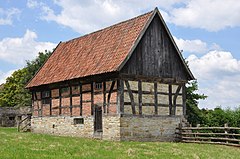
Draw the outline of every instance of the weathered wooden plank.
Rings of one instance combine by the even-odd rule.
[[[82,84],[83,83],[79,82],[79,92],[80,102],[79,100],[80,104],[80,116],[84,115],[82,113],[82,111],[83,100],[82,95]]]
[[[132,113],[135,115],[136,114],[135,105],[133,94],[130,87],[129,83],[126,79],[125,81],[125,84],[127,88],[129,95],[129,97],[131,101]]]
[[[172,86],[173,85],[169,84],[168,93],[169,91],[169,115],[172,115]]]
[[[106,112],[106,83],[104,80],[103,85],[103,108],[105,114]]]
[[[138,83],[138,92],[139,106],[139,114],[142,115],[142,81],[139,80]]]
[[[176,115],[176,104],[177,98],[182,87],[180,84],[179,86],[178,86],[173,98],[173,115]]]
[[[184,80],[192,79],[193,78],[190,72],[186,66],[178,50],[172,40],[172,36],[169,36],[168,31],[163,23],[160,18],[156,15],[147,29],[138,45],[136,47],[131,56],[121,70],[121,73],[140,75],[142,75],[147,77],[156,76],[156,77],[169,78],[169,77]]]
[[[155,111],[155,115],[159,114],[158,113],[158,96],[157,91],[158,93],[157,85],[158,87],[157,82],[154,82],[154,101]]]
[[[95,114],[94,113],[94,84],[95,83],[91,82],[91,115]]]
[[[113,89],[115,85],[115,81],[112,81],[108,95],[107,102],[107,113],[109,113],[109,109],[111,96]]]

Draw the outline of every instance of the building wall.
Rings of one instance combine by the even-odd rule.
[[[141,116],[143,117],[137,116],[124,116],[126,117],[121,117],[120,122],[121,127],[120,132],[122,142],[123,141],[174,141],[175,139],[175,135],[176,129],[181,121],[181,117],[160,116],[156,117],[150,116]]]
[[[181,117],[157,116],[158,117],[144,116],[122,116],[124,117],[116,116],[103,116],[103,132],[101,135],[101,139],[105,140],[124,141],[175,141],[175,131],[181,121]],[[90,138],[94,138],[94,117],[84,117],[84,124],[74,124],[74,117],[39,117],[37,118],[33,118],[31,122],[32,128],[32,132],[65,136],[72,136]]]
[[[90,116],[91,117],[83,117],[84,119],[84,124],[74,124],[74,118],[77,118],[75,117],[69,117],[59,116],[57,117],[38,117],[32,118],[31,123],[32,132],[37,133],[53,134],[55,135],[72,136],[83,137],[92,138],[93,136],[93,131],[94,127],[93,122],[94,124],[94,118]]]
[[[119,141],[123,140],[146,141],[173,141],[175,136],[175,131],[181,120],[181,116],[183,113],[182,87],[176,99],[177,108],[176,106],[176,116],[169,116],[169,84],[157,83],[158,113],[155,115],[155,108],[154,104],[155,100],[154,89],[154,82],[142,82],[142,114],[139,114],[139,98],[138,81],[128,81],[133,94],[134,103],[135,103],[136,114],[132,116],[132,106],[124,103],[132,103],[125,83],[123,88],[124,106],[124,113],[118,112],[120,105],[119,96],[116,94],[120,91],[118,90],[115,83],[115,91],[111,93],[109,113],[102,111],[102,133],[94,132],[94,115],[91,115],[91,92],[89,92],[89,88],[83,87],[85,92],[82,96],[83,100],[82,112],[83,116],[80,116],[80,96],[72,96],[72,117],[70,114],[70,98],[67,93],[62,95],[61,102],[62,109],[61,110],[61,114],[59,114],[59,107],[60,101],[58,92],[60,90],[51,90],[52,98],[51,107],[57,109],[52,109],[52,116],[50,117],[50,104],[42,104],[43,101],[35,100],[34,105],[37,110],[35,115],[32,119],[32,131],[36,133],[44,133],[60,135],[74,136],[91,138],[96,137],[97,134],[101,139],[108,140],[115,140]],[[103,105],[104,97],[102,90],[93,90],[98,93],[94,94],[94,105],[101,106],[104,111]],[[172,84],[172,104],[173,102],[173,97],[179,85]],[[77,124],[73,121],[77,118],[84,118],[84,124]],[[38,115],[39,110],[38,107],[42,107],[42,117]],[[111,82],[107,84],[106,90],[109,91],[111,83]],[[109,93],[108,91],[106,94],[106,105]]]
[[[50,116],[50,107],[51,107],[51,112],[52,116],[80,116],[80,93],[79,86],[72,86],[72,115],[70,109],[70,87],[66,87],[61,89],[61,98],[60,100],[59,93],[59,89],[52,89],[51,92],[51,106],[50,105],[50,103],[46,104],[44,103],[44,99],[41,98],[41,92],[36,92],[36,94],[34,98],[33,106],[34,110],[33,115],[35,117],[42,116],[42,117],[46,116]],[[91,116],[91,84],[85,84],[83,85],[82,86],[82,116]],[[117,112],[117,104],[116,106],[117,100],[117,85],[116,82],[113,89],[115,91],[111,93],[111,95],[108,114],[116,114]],[[104,99],[103,88],[99,89],[94,88],[93,104],[96,105],[101,105],[102,107],[103,113],[104,111],[103,105]],[[107,100],[112,81],[107,81],[106,84],[106,91],[107,91],[105,99]]]
[[[142,110],[142,114],[147,115],[154,115],[155,113],[154,100],[155,102],[154,91],[154,83],[152,82],[142,82],[142,93],[143,91],[142,98],[142,104],[143,102]],[[169,84],[157,83],[158,84],[157,89],[158,94],[157,96],[158,100],[157,100],[159,105],[158,108],[158,115],[169,115],[169,94],[168,96],[169,90]],[[135,104],[136,102],[136,114],[139,114],[139,106],[138,85],[138,81],[128,81],[131,89],[133,93],[134,101]],[[176,115],[183,115],[183,105],[182,88],[181,88],[176,100],[177,107],[176,108]],[[124,84],[124,102],[127,103],[132,104],[129,102],[131,102],[129,94],[127,91],[126,84]],[[132,109],[131,105],[124,105],[124,114],[132,114]],[[172,91],[173,95],[176,92],[178,85],[172,85]],[[173,97],[172,99],[172,104],[173,102]]]

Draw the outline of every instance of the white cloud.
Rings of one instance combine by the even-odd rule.
[[[22,65],[24,64],[26,60],[30,60],[36,57],[37,53],[41,51],[48,50],[52,50],[56,45],[56,44],[49,42],[40,42],[36,41],[37,38],[37,34],[35,32],[28,30],[26,30],[26,32],[23,37],[9,38],[5,38],[0,41],[0,60],[2,60],[15,64]]]
[[[185,40],[181,38],[177,39],[179,38],[174,37],[174,39],[179,49],[185,51],[183,52],[188,52],[193,53],[202,54],[207,52],[211,50],[221,50],[220,46],[219,46],[216,44],[215,43],[210,45],[210,46],[205,42],[202,41],[198,39],[192,40]]]
[[[14,16],[15,17],[18,17],[20,15],[21,11],[19,9],[15,8],[4,9],[0,8],[0,25],[12,25],[13,21]]]
[[[228,27],[239,27],[240,25],[240,16],[239,12],[240,8],[240,4],[238,0],[230,0],[226,1],[216,0],[186,0],[186,1],[182,3],[182,7],[174,8],[170,10],[168,10],[168,20],[173,23],[180,26],[204,29],[210,31],[218,31],[224,29]]]
[[[137,0],[124,0],[120,1],[108,0],[92,0],[84,1],[72,0],[68,1],[62,0],[55,0],[54,3],[63,9],[59,13],[55,13],[55,11],[44,3],[33,0],[28,0],[27,6],[32,9],[41,8],[41,18],[48,21],[54,21],[59,24],[71,28],[80,33],[87,33],[112,24],[132,17],[153,9],[154,7],[159,7],[164,18],[168,22],[173,23],[176,25],[187,27],[204,29],[210,31],[218,31],[230,27],[240,27],[240,16],[239,12],[240,8],[240,3],[236,0],[221,1],[219,0],[163,0],[145,0],[141,1]]]
[[[0,69],[0,85],[3,83],[5,83],[7,78],[8,77],[15,71],[17,70],[10,70],[6,72],[2,72]]]
[[[27,6],[30,8],[36,8],[36,7],[40,8],[42,12],[41,14],[41,18],[48,21],[54,21],[59,24],[64,26],[69,27],[76,31],[80,33],[87,33],[110,25],[126,19],[131,18],[140,14],[144,12],[152,10],[159,5],[161,5],[161,8],[168,9],[174,4],[177,4],[184,0],[173,0],[165,1],[167,0],[151,1],[147,0],[143,1],[135,0],[130,1],[128,0],[117,1],[109,0],[92,0],[86,1],[70,0],[72,1],[56,0],[54,1],[56,5],[60,6],[62,9],[60,13],[56,13],[50,7],[43,3],[39,3],[33,0],[29,0]]]
[[[219,51],[215,50],[216,51],[211,51],[201,57],[198,57],[194,55],[188,56],[187,60],[189,63],[190,68],[198,80],[200,92],[208,96],[206,100],[200,102],[200,106],[203,107],[213,108],[217,106],[230,107],[235,107],[240,105],[239,91],[240,89],[240,61],[234,58],[230,52],[223,51]]]

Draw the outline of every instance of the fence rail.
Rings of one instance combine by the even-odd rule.
[[[181,142],[192,143],[199,143],[216,144],[227,145],[240,147],[240,128],[236,127],[228,127],[226,123],[224,127],[200,127],[199,125],[196,127],[183,127],[180,125],[177,132],[176,133],[178,137]]]

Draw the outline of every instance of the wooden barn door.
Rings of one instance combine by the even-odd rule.
[[[94,116],[95,117],[94,120],[94,131],[97,132],[102,132],[102,107],[97,105],[95,105],[95,109]]]

